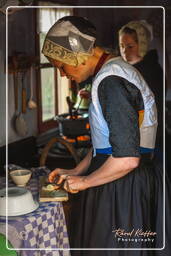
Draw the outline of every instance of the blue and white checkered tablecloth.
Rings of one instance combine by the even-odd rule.
[[[45,256],[70,256],[70,250],[62,250],[69,248],[69,242],[63,207],[61,202],[44,202],[39,204],[39,208],[33,212],[28,214],[16,217],[8,217],[8,238],[10,241],[14,241],[13,235],[10,231],[11,227],[15,228],[17,236],[20,241],[20,249],[24,249],[18,253],[22,256]],[[28,184],[26,188],[30,189],[35,199],[39,198],[38,197],[38,178],[32,178]],[[5,224],[4,227],[0,226],[0,232],[4,233],[6,218],[1,216],[0,220],[0,224]],[[0,187],[4,186],[6,180],[1,178],[0,181]],[[14,185],[11,180],[8,185],[10,186]],[[42,249],[53,249],[46,251]],[[13,247],[17,248],[14,243],[13,243]],[[34,249],[32,250],[26,250],[27,249]],[[61,248],[61,250],[58,249]]]

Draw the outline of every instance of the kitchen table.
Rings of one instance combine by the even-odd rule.
[[[69,242],[64,212],[63,207],[61,202],[44,202],[39,204],[38,209],[33,212],[29,213],[25,215],[14,217],[0,217],[0,233],[6,234],[5,228],[7,224],[7,230],[8,238],[14,248],[19,248],[15,250],[22,256],[70,256],[69,246]],[[47,174],[49,170],[45,168],[34,168],[33,174],[31,179],[28,184],[27,187],[32,193],[35,200],[38,200],[39,182],[39,175]],[[1,188],[5,186],[5,177],[0,179],[0,186]],[[13,182],[9,180],[8,186],[14,186]],[[10,167],[15,169],[15,166]],[[53,249],[51,250],[45,250],[46,249]]]

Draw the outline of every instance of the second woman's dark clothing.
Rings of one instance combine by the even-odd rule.
[[[156,148],[160,148],[161,152],[163,148],[163,107],[164,89],[163,82],[164,84],[163,77],[163,71],[158,61],[158,55],[156,50],[150,50],[144,57],[141,61],[133,65],[136,69],[140,71],[141,74],[154,94],[157,107],[158,115],[158,125],[156,141]]]

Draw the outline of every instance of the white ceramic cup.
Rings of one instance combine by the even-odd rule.
[[[10,172],[10,175],[13,181],[17,186],[22,187],[26,186],[26,184],[27,184],[31,177],[32,172],[30,170],[22,169],[20,170],[14,170]]]

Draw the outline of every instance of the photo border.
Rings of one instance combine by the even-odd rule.
[[[53,6],[49,5],[51,6],[11,6],[7,7],[6,12],[6,205],[8,205],[8,189],[7,191],[8,183],[8,9],[13,8],[25,9],[25,8],[29,9],[48,8],[74,8],[72,9],[83,8],[123,8],[121,9],[128,8],[134,8],[132,9],[139,8],[152,8],[154,9],[159,8],[163,9],[163,54],[162,58],[163,66],[163,77],[164,93],[165,91],[165,7],[161,6],[61,6],[63,5],[57,6]],[[7,238],[6,243],[7,249],[11,250],[11,251],[15,250],[22,251],[57,251],[84,250],[88,251],[91,250],[95,250],[99,251],[104,250],[111,250],[115,251],[115,250],[119,251],[124,250],[122,251],[127,251],[132,250],[130,251],[139,250],[137,251],[147,250],[151,251],[152,250],[156,251],[163,250],[165,247],[165,92],[163,95],[163,129],[164,127],[163,136],[163,175],[163,210],[163,247],[161,248],[9,248],[8,245],[8,223],[7,206],[6,209],[6,236]]]

